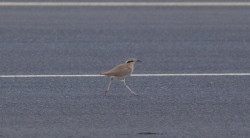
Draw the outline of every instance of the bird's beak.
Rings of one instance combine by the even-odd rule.
[[[135,62],[143,62],[139,60],[138,60]]]

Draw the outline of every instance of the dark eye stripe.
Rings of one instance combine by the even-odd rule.
[[[127,63],[134,62],[132,60],[128,60],[128,61],[125,62]]]

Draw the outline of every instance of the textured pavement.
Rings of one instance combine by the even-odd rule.
[[[250,26],[250,12],[249,7],[0,7],[0,75],[61,74],[98,74],[124,62],[128,57],[136,57],[144,62],[136,64],[135,73],[245,73],[250,71]],[[133,97],[120,81],[113,82],[109,95],[105,96],[103,92],[108,82],[108,78],[104,77],[62,78],[0,78],[0,137],[8,138],[19,137],[47,137],[55,138],[82,137],[86,138],[97,137],[136,137],[193,137],[217,137],[234,138],[239,137],[246,138],[250,136],[250,86],[250,76],[202,76],[176,77],[129,77],[126,83],[141,96]]]

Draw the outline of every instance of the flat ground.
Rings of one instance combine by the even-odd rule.
[[[26,7],[0,7],[0,75],[7,75],[56,74],[60,75],[79,74],[98,74],[124,62],[128,57],[136,57],[142,60],[142,63],[136,65],[135,73],[141,74],[154,73],[237,73],[250,72],[250,26],[250,7],[114,7]],[[110,137],[163,137],[226,137],[250,137],[250,76],[174,76],[170,77],[130,77],[127,81],[128,85],[141,96],[133,97],[120,81],[113,82],[109,95],[105,96],[103,92],[108,82],[108,78],[104,77],[34,78],[0,78],[0,137],[42,137],[61,137]]]

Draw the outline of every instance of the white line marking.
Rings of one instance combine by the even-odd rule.
[[[139,77],[152,77],[175,76],[250,76],[250,73],[203,73],[199,74],[132,74],[132,76]],[[0,78],[40,78],[57,77],[102,77],[105,75],[0,75]]]
[[[158,76],[250,76],[250,73],[203,73],[199,74],[134,74],[131,76],[155,76],[153,77]]]
[[[250,6],[250,2],[0,2],[0,6]]]
[[[0,75],[0,78],[41,78],[56,77],[100,77],[103,75]]]

